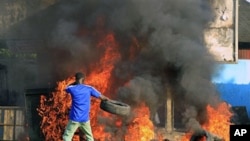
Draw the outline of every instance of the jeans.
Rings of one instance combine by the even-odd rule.
[[[74,134],[78,127],[84,132],[82,133],[85,133],[87,141],[94,141],[94,140],[90,124],[90,121],[84,122],[77,122],[70,120],[69,121],[64,132],[63,136],[63,140],[66,141],[72,141],[72,138]]]

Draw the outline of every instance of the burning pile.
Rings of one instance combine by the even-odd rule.
[[[92,126],[92,128],[95,139],[102,141],[109,140],[121,140],[129,141],[132,139],[143,141],[147,141],[154,138],[154,129],[153,124],[149,117],[150,117],[150,113],[148,107],[142,103],[142,105],[135,110],[136,112],[133,119],[129,123],[125,122],[120,118],[101,111],[99,107],[100,101],[92,98],[92,109],[90,115]],[[45,136],[45,140],[52,140],[59,141],[66,126],[68,119],[68,114],[71,104],[71,100],[70,96],[64,91],[65,87],[74,81],[73,77],[72,77],[60,82],[59,81],[56,91],[52,93],[52,97],[48,98],[44,96],[41,97],[41,104],[38,110],[40,115],[43,119],[41,123],[41,127],[42,131]],[[111,75],[114,65],[120,58],[119,52],[117,52],[118,48],[112,33],[104,37],[104,39],[98,44],[98,48],[104,48],[105,50],[100,62],[92,66],[93,70],[89,75],[87,75],[86,83],[90,85],[94,86],[98,89],[103,93],[109,94],[109,84],[112,79]],[[110,124],[110,128],[117,134],[113,135],[104,127]],[[120,131],[122,126],[126,126],[128,127],[126,131]],[[80,140],[79,136],[75,135],[74,140]],[[98,121],[106,120],[104,124]],[[126,123],[129,125],[122,125]],[[109,97],[115,97],[110,95]],[[125,133],[118,133],[123,132]]]
[[[154,127],[153,123],[149,120],[150,118],[150,113],[148,108],[143,102],[139,107],[135,108],[133,112],[135,114],[134,118],[130,124],[128,126],[128,132],[125,136],[125,141],[130,141],[134,140],[143,141],[149,141],[153,139],[154,139]]]
[[[220,103],[216,108],[212,107],[209,104],[207,107],[208,117],[208,121],[205,122],[202,126],[202,127],[195,131],[192,131],[186,134],[187,135],[182,138],[182,141],[190,141],[190,138],[193,136],[191,135],[199,134],[199,132],[202,134],[201,137],[204,141],[209,140],[228,141],[230,140],[229,137],[230,137],[229,132],[230,125],[233,124],[230,122],[232,115],[232,111],[231,113],[230,108],[231,108],[227,103],[223,102],[224,103]]]
[[[53,73],[60,74],[55,81],[62,80],[57,83],[56,90],[48,97],[42,96],[40,105],[38,109],[39,114],[42,118],[41,129],[47,140],[52,140],[59,141],[66,125],[71,102],[70,96],[64,92],[64,88],[74,80],[71,75],[80,70],[86,74],[86,83],[95,87],[104,94],[112,98],[128,103],[135,112],[128,117],[120,117],[106,113],[99,108],[100,101],[92,99],[91,115],[92,129],[95,138],[100,141],[147,141],[155,139],[161,140],[154,132],[153,118],[159,106],[166,102],[166,91],[169,89],[173,90],[172,94],[174,99],[174,103],[181,103],[182,105],[175,104],[175,108],[182,111],[184,124],[188,125],[191,130],[196,129],[195,125],[203,125],[199,129],[203,128],[227,139],[228,135],[217,131],[214,129],[221,129],[228,130],[229,126],[228,119],[230,116],[229,108],[225,106],[217,99],[218,95],[215,86],[211,83],[211,79],[216,71],[216,63],[211,54],[209,54],[203,40],[203,32],[207,25],[212,19],[212,12],[208,1],[204,1],[190,0],[186,1],[180,0],[169,0],[171,1],[160,0],[156,2],[151,0],[139,1],[130,0],[118,2],[114,0],[102,1],[95,1],[87,0],[83,1],[62,2],[58,9],[57,13],[63,13],[53,31],[52,41],[46,54],[46,58],[52,53],[50,60],[52,65],[50,66]],[[220,113],[223,108],[227,109],[227,113]],[[218,124],[217,115],[223,121]],[[74,140],[80,140],[77,134]],[[219,126],[223,123],[223,127]]]

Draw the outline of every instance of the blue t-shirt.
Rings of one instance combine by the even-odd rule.
[[[90,105],[91,97],[92,96],[98,98],[100,97],[101,93],[94,88],[90,86],[83,84],[77,84],[75,85],[70,85],[66,88],[66,92],[70,93],[71,94],[72,102],[72,106],[70,112],[69,119],[73,121],[80,122],[85,122],[89,120]]]

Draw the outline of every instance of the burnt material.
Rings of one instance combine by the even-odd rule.
[[[205,137],[207,139],[204,141],[224,141],[224,139],[220,137],[205,130],[200,130],[198,131],[197,131],[191,136],[190,141],[199,141],[203,138]]]

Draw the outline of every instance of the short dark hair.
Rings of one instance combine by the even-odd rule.
[[[84,74],[81,72],[77,72],[75,75],[75,79],[78,80],[82,78],[84,78]]]

